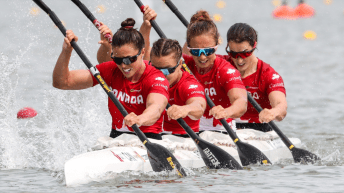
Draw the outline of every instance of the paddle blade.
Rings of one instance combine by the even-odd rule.
[[[179,176],[183,177],[187,176],[186,173],[181,165],[171,152],[164,147],[158,144],[148,142],[148,143],[144,144],[148,152],[148,157],[150,161],[152,167],[154,172],[169,171],[176,170]]]
[[[219,147],[215,146],[215,145],[203,140],[199,138],[196,143],[202,158],[209,169],[219,169],[223,168],[230,169],[239,170],[243,169],[239,163],[229,154],[225,151]]]
[[[293,156],[295,162],[300,163],[298,162],[305,163],[309,163],[314,164],[316,160],[321,160],[318,156],[306,150],[301,149],[299,148],[293,147],[291,150],[291,152]]]
[[[246,166],[252,164],[272,164],[268,158],[258,149],[251,145],[247,143],[243,143],[242,141],[237,141],[236,143],[238,150],[240,159],[243,166]]]

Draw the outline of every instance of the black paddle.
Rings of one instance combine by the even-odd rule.
[[[87,17],[96,27],[99,31],[99,27],[101,26],[101,24],[93,15],[83,3],[78,0],[71,0],[72,2],[76,4]],[[112,38],[110,34],[108,33],[103,36],[109,41],[110,44],[112,42]]]
[[[222,149],[202,139],[197,135],[195,133],[187,124],[182,118],[177,119],[177,121],[180,125],[194,141],[197,147],[198,148],[202,158],[204,161],[206,166],[210,169],[218,169],[222,168],[235,169],[242,169],[241,165],[235,160],[232,156]],[[163,38],[167,38],[160,28],[159,27],[154,20],[150,20],[151,23],[154,28],[157,29],[157,33]],[[144,6],[140,0],[134,0],[142,12],[143,12],[143,10]],[[172,105],[168,104],[166,108],[167,109]]]
[[[300,149],[301,148],[296,148],[292,143],[281,131],[273,121],[272,121],[267,124],[278,134],[278,135],[284,143],[290,150],[293,156],[295,162],[301,162],[303,161],[307,163],[313,163],[318,160],[320,160],[320,158],[314,154],[306,150]],[[261,106],[257,103],[249,93],[247,93],[249,102],[250,102],[253,106],[259,113],[263,110]]]
[[[210,169],[219,169],[223,168],[232,169],[237,169],[235,170],[243,169],[239,163],[229,154],[225,151],[219,147],[204,140],[197,135],[196,134],[187,124],[182,118],[178,118],[177,121],[180,125],[194,141],[197,147],[206,166]],[[172,105],[168,104],[166,108],[167,109]]]
[[[273,122],[268,123],[279,136],[286,145],[292,152],[295,162],[300,162],[301,158],[306,161],[309,162],[310,159],[308,158],[314,158],[314,160],[319,160],[320,158],[313,154],[305,150],[299,149],[294,146],[290,141],[279,129]],[[188,26],[188,22],[178,10],[170,0],[165,0],[165,2],[170,9],[179,17],[177,18],[182,18],[181,20],[186,27]],[[251,104],[255,107],[258,112],[260,112],[262,109],[259,105],[252,97],[248,92],[248,99]],[[283,0],[283,5],[285,5],[287,4],[287,0]],[[294,154],[293,152],[294,150]]]
[[[242,142],[235,133],[225,119],[221,119],[220,121],[230,136],[237,146],[238,153],[243,166],[249,165],[250,164],[254,164],[258,163],[263,164],[271,164],[270,160],[258,149],[255,147],[247,143]],[[186,27],[190,24],[189,23],[176,7],[170,0],[164,0],[164,1],[168,7],[173,11]],[[206,95],[207,102],[210,108],[213,108],[215,105],[208,95]],[[192,74],[192,72],[188,69],[186,64],[183,64],[183,66],[188,72]]]
[[[184,170],[178,161],[173,155],[173,154],[164,147],[158,144],[151,143],[148,139],[135,123],[132,127],[135,132],[139,138],[146,147],[148,156],[153,170],[157,172],[176,169],[176,170],[181,177],[186,175]],[[72,46],[88,68],[89,68],[92,74],[97,80],[109,97],[114,103],[124,117],[128,114],[127,112],[107,85],[100,75],[99,71],[94,67],[84,54],[75,41],[72,41],[71,44]],[[60,30],[65,37],[66,35],[66,30],[59,19],[51,9],[41,0],[33,0],[40,8],[46,12],[55,24]]]

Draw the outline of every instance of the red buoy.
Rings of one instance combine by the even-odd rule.
[[[20,119],[32,118],[36,116],[37,115],[37,111],[30,107],[27,107],[20,109],[17,114],[17,118]]]
[[[314,10],[312,7],[304,3],[300,3],[294,10],[296,15],[299,17],[308,18],[314,16],[315,11]]]
[[[295,13],[293,8],[287,5],[283,5],[279,7],[274,10],[273,13],[272,13],[275,18],[288,19],[296,19],[297,17],[296,13]]]

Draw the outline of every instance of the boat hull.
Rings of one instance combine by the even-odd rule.
[[[107,137],[100,139],[101,143],[95,148],[100,150],[88,152],[74,157],[65,163],[65,171],[66,185],[71,186],[81,184],[85,184],[94,181],[100,181],[112,178],[114,173],[120,173],[126,171],[135,171],[148,172],[153,171],[148,159],[147,152],[142,144],[141,145],[136,136],[130,135],[124,135],[119,139],[115,140]],[[197,168],[204,167],[205,164],[192,140],[173,136],[164,136],[164,140],[156,140],[150,139],[153,143],[158,143],[169,149],[178,160],[183,167],[190,168]],[[267,137],[262,135],[258,136],[253,134],[257,131],[245,131],[241,139],[259,149],[274,163],[281,159],[292,158],[292,154],[279,138],[269,136]],[[235,145],[228,136],[220,133],[207,132],[203,134],[203,138],[212,138],[214,144],[223,149],[236,159],[241,164]],[[296,138],[289,138],[295,146],[302,144],[300,140]],[[237,132],[239,138],[241,133]]]

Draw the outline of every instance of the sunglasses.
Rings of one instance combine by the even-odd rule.
[[[130,65],[132,63],[137,61],[137,57],[141,54],[142,48],[137,55],[133,56],[124,57],[122,58],[118,57],[114,57],[113,54],[114,53],[111,53],[111,57],[113,60],[117,65],[121,65],[123,63],[126,65]]]
[[[190,52],[193,56],[197,56],[197,57],[201,56],[202,52],[205,56],[207,56],[211,55],[215,53],[216,49],[219,46],[213,46],[215,47],[201,48],[191,48],[187,47]]]
[[[231,56],[233,58],[237,59],[238,57],[242,57],[240,58],[244,59],[252,55],[253,51],[257,48],[256,47],[255,45],[252,50],[249,51],[237,52],[232,51],[228,50],[229,46],[227,44],[226,51],[230,57]]]
[[[176,69],[179,65],[180,61],[178,61],[177,65],[173,67],[169,68],[159,68],[154,66],[155,68],[159,70],[166,76],[167,76],[175,72]],[[151,66],[151,61],[149,63]]]

